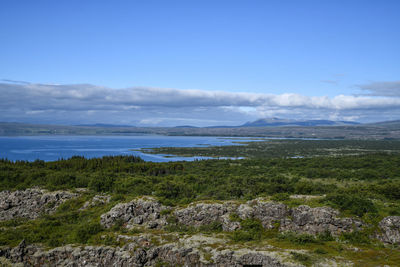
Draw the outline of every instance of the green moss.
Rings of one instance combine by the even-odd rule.
[[[294,252],[290,252],[291,255],[294,260],[298,261],[307,266],[310,266],[312,262],[312,258],[308,255],[302,253]]]

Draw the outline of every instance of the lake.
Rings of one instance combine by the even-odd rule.
[[[13,161],[20,160],[33,161],[37,159],[48,161],[54,161],[62,158],[66,159],[76,155],[83,156],[87,158],[99,157],[113,155],[132,155],[139,156],[146,161],[161,162],[187,160],[203,159],[207,157],[163,157],[166,155],[147,154],[137,151],[131,151],[135,149],[161,147],[189,147],[238,145],[234,143],[238,138],[234,139],[230,138],[195,136],[170,136],[142,135],[140,136],[34,136],[12,137],[0,137],[0,158],[6,158]],[[240,138],[241,141],[252,141],[245,138]]]

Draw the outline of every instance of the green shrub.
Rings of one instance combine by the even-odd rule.
[[[285,201],[290,199],[290,194],[286,193],[276,193],[278,194],[274,194],[271,199],[275,201]]]
[[[285,232],[278,235],[278,239],[288,241],[294,244],[302,245],[310,243],[317,243],[318,241],[312,235],[306,234],[298,234],[291,232]]]
[[[114,223],[111,229],[114,231],[120,231],[122,228],[125,222],[121,219],[117,219]]]
[[[110,201],[115,202],[113,201],[118,202],[122,202],[126,201],[126,196],[122,194],[115,194],[117,195],[113,195],[110,200]]]
[[[357,194],[345,193],[334,193],[326,196],[322,201],[323,202],[341,210],[342,211],[348,211],[352,213],[361,217],[368,212],[375,213],[378,211],[372,201],[365,197]]]
[[[229,218],[230,221],[235,222],[240,222],[241,220],[241,219],[237,213],[230,213]]]
[[[249,232],[241,230],[237,230],[233,233],[232,240],[236,242],[244,242],[248,241],[257,240],[259,239],[257,235],[256,237],[252,232]]]
[[[218,221],[215,221],[211,223],[206,225],[201,225],[198,230],[201,232],[221,232],[222,230],[222,223]]]
[[[390,216],[400,216],[400,206],[393,205],[393,206],[388,208],[388,212]]]
[[[322,241],[334,241],[335,239],[331,234],[331,232],[330,231],[327,231],[317,234],[317,240]]]
[[[102,226],[98,223],[96,223],[92,222],[94,223],[89,223],[79,226],[75,233],[75,239],[80,243],[84,244],[94,235],[95,235],[103,230]]]
[[[139,228],[133,228],[129,230],[129,234],[133,234],[131,235],[137,234],[143,232],[141,231],[144,231]]]
[[[172,213],[172,209],[165,209],[160,211],[160,215],[163,216],[170,215]]]
[[[194,233],[198,230],[192,226],[187,226],[180,223],[179,223],[177,218],[173,215],[172,215],[167,218],[168,225],[165,228],[166,231],[173,232],[190,233]]]
[[[157,185],[156,188],[155,195],[159,197],[160,197],[161,200],[175,200],[173,201],[179,200],[180,203],[187,203],[193,200],[193,199],[195,195],[191,185],[186,184],[182,182],[173,180],[173,177],[167,177],[167,179],[166,179]]]
[[[103,176],[101,177],[93,176],[90,180],[88,185],[90,189],[95,191],[96,192],[110,192],[112,191],[115,180],[113,177],[109,176]]]
[[[371,242],[370,238],[368,233],[361,231],[354,231],[350,233],[342,233],[340,237],[340,240],[350,242],[348,243],[355,244],[370,244]]]
[[[187,226],[182,224],[176,223],[178,224],[168,224],[165,228],[166,231],[171,232],[185,233],[189,234],[193,234],[197,232],[199,230],[192,226]]]
[[[374,184],[374,187],[370,190],[376,191],[384,196],[385,198],[393,200],[400,200],[400,182],[398,181],[391,181],[393,182],[388,182],[384,184],[380,185],[381,184]]]
[[[233,232],[232,239],[236,242],[243,242],[247,241],[260,240],[264,231],[264,229],[259,219],[246,219],[241,221],[241,227],[240,229]]]

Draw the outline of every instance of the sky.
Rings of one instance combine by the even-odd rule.
[[[143,126],[167,126],[188,125],[201,126],[224,125],[239,125],[259,118],[274,117],[303,120],[312,119],[346,120],[368,122],[400,119],[400,1],[396,0],[314,0],[149,0],[113,1],[91,0],[26,1],[20,0],[1,0],[0,8],[0,121],[63,124],[81,124],[104,123]]]

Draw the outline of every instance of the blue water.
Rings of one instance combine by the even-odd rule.
[[[32,161],[39,159],[46,161],[54,161],[62,158],[66,159],[76,155],[83,156],[87,158],[99,157],[113,155],[133,155],[138,156],[147,161],[160,162],[201,159],[207,157],[165,157],[165,155],[146,154],[138,151],[132,151],[132,149],[163,147],[191,147],[206,146],[210,145],[214,146],[231,145],[237,140],[225,138],[213,137],[192,137],[170,136],[31,136],[25,137],[0,137],[0,158],[6,158],[10,160],[21,160]]]

